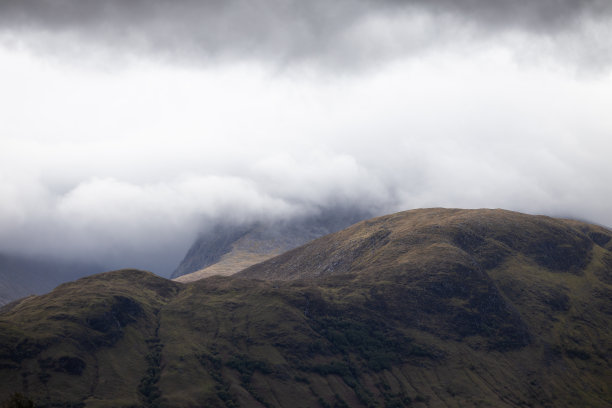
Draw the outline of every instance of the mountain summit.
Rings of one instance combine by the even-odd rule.
[[[589,262],[594,242],[605,247],[610,245],[610,233],[606,229],[573,221],[540,216],[533,216],[502,210],[422,209],[384,216],[361,222],[335,234],[328,235],[266,262],[253,266],[240,274],[244,277],[279,280],[325,277],[351,272],[380,278],[388,272],[396,274],[400,271],[411,271],[411,277],[419,268],[429,273],[433,270],[457,264],[476,271],[495,269],[503,264],[505,260],[519,258],[542,268],[558,272],[577,273]]]
[[[469,406],[512,407],[612,407],[612,232],[602,227],[576,221],[521,214],[502,210],[467,210],[427,209],[403,212],[368,220],[318,239],[228,277],[213,277],[186,284],[162,279],[144,271],[123,270],[93,276],[62,285],[47,295],[32,297],[7,305],[0,313],[0,401],[18,390],[42,406],[117,407],[441,407]]]

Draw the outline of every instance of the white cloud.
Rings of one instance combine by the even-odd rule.
[[[118,266],[147,267],[163,273],[173,269],[203,224],[219,218],[235,222],[268,217],[289,217],[325,206],[354,205],[386,211],[426,206],[501,207],[522,211],[572,216],[612,225],[608,204],[612,198],[608,175],[612,173],[612,117],[607,113],[612,105],[612,77],[608,74],[577,76],[565,69],[551,69],[550,64],[520,64],[506,47],[490,45],[483,48],[440,49],[416,59],[405,58],[369,71],[340,76],[303,67],[278,72],[257,62],[189,68],[142,60],[113,72],[79,68],[22,51],[0,49],[0,190],[0,250],[91,258]]]

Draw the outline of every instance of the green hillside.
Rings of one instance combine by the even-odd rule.
[[[0,312],[0,401],[20,391],[41,407],[462,407],[612,407],[612,233],[604,228],[578,222],[493,210],[451,210],[435,209],[404,212],[370,220],[324,237],[230,277],[214,277],[187,284],[165,280],[147,272],[129,270],[109,272],[62,285],[47,295],[31,297],[7,306]]]

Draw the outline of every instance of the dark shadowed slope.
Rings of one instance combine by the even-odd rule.
[[[138,271],[117,271],[92,276],[62,285],[47,295],[32,297],[5,306],[0,315],[0,358],[2,395],[6,396],[9,391],[20,391],[35,398],[38,407],[64,403],[60,406],[78,406],[87,400],[87,406],[97,406],[103,398],[103,406],[125,406],[132,402],[138,402],[138,386],[147,369],[147,361],[159,324],[159,309],[166,301],[177,293],[179,285],[146,272]]]
[[[66,284],[47,295],[28,298],[4,308],[0,316],[0,401],[15,391],[25,392],[41,406],[128,407],[341,407],[612,407],[612,233],[604,228],[577,222],[492,210],[473,211],[433,209],[405,212],[370,220],[318,240],[244,271],[240,276],[210,278],[184,285],[138,271],[120,271],[97,275]]]

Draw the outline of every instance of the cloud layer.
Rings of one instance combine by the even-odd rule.
[[[148,55],[167,60],[197,63],[225,60],[261,59],[279,64],[309,63],[343,69],[368,66],[408,55],[417,56],[428,50],[459,44],[466,46],[475,43],[505,41],[521,56],[525,53],[552,55],[581,66],[607,66],[611,60],[611,47],[609,41],[612,4],[605,0],[540,0],[536,1],[444,0],[385,0],[381,1],[351,0],[326,1],[322,0],[243,0],[207,1],[185,0],[167,1],[78,0],[67,1],[7,0],[0,3],[0,27],[5,43],[36,48],[40,52],[94,58],[108,52],[115,62],[117,56]]]
[[[476,207],[501,207],[523,211],[577,217],[612,226],[609,208],[612,192],[606,175],[612,174],[611,153],[612,120],[607,113],[612,103],[612,81],[607,79],[569,80],[564,73],[520,68],[502,52],[494,51],[466,60],[433,59],[417,64],[410,62],[388,66],[376,74],[326,81],[275,75],[254,66],[192,71],[148,65],[115,75],[97,72],[67,71],[65,67],[50,65],[41,73],[37,58],[6,58],[3,66],[14,74],[2,84],[9,97],[0,101],[8,118],[0,124],[2,147],[0,154],[0,251],[42,253],[105,261],[115,266],[140,266],[162,273],[172,270],[198,232],[216,219],[235,223],[268,218],[284,218],[316,212],[329,207],[357,207],[380,213],[427,206]]]
[[[382,213],[418,207],[501,207],[519,211],[580,218],[610,226],[612,155],[612,79],[609,68],[612,60],[612,3],[605,0],[542,0],[538,1],[438,0],[242,1],[6,0],[0,6],[0,251],[88,260],[111,267],[140,267],[167,274],[176,266],[198,232],[217,221],[237,223],[315,213],[326,208],[357,208]]]

